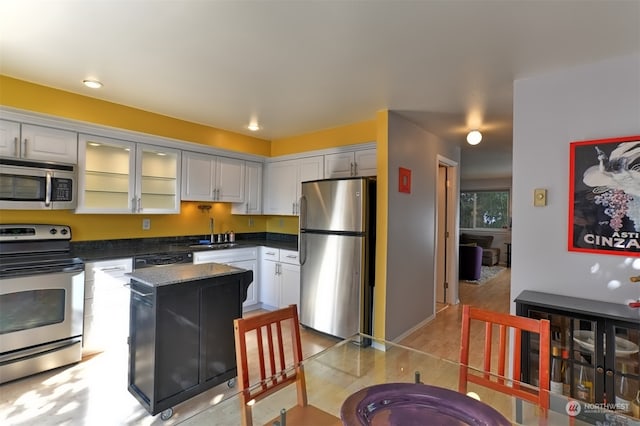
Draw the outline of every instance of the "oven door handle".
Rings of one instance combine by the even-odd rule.
[[[152,295],[154,293],[143,293],[139,291],[132,288],[130,283],[126,283],[126,284],[122,285],[127,288],[132,292],[142,297],[147,297]]]
[[[45,206],[49,207],[51,205],[52,189],[52,173],[48,171],[46,173],[46,179],[45,202]]]

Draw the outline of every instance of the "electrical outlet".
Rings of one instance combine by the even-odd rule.
[[[146,218],[142,220],[142,229],[145,230],[150,230],[151,224],[151,222],[149,218]]]

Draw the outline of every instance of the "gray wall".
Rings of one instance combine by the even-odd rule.
[[[435,314],[434,275],[436,216],[436,194],[438,155],[459,163],[460,152],[459,147],[441,140],[393,112],[389,112],[388,128],[389,154],[388,152],[389,178],[388,219],[389,223],[387,242],[388,246],[386,304],[386,326],[385,335],[387,339],[393,340]],[[409,168],[412,172],[412,186],[410,194],[398,192],[398,167]],[[458,187],[456,176],[455,188]]]
[[[512,241],[513,245],[511,299],[526,289],[619,303],[640,297],[640,286],[629,282],[629,277],[640,273],[632,267],[633,259],[622,256],[578,253],[568,251],[569,145],[572,141],[636,135],[640,135],[640,55],[632,55],[540,76],[516,81],[514,95],[513,197],[512,202],[513,218]],[[547,188],[548,205],[544,207],[533,207],[533,188]],[[621,286],[615,289],[615,279],[620,282]]]

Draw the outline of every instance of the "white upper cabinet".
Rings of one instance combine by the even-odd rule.
[[[43,161],[51,161],[76,165],[78,157],[77,149],[78,145],[77,138],[77,133],[70,131],[41,126],[25,124],[4,120],[0,120],[0,155],[28,160]]]
[[[249,214],[256,215],[262,213],[262,177],[263,167],[262,163],[247,161],[245,163],[245,187],[244,191],[245,199],[244,203],[234,203],[232,206],[232,214]]]
[[[301,191],[301,182],[320,179],[324,178],[324,160],[323,156],[314,156],[297,159],[273,162],[266,164],[264,200],[264,213],[276,215],[299,215],[299,199]]]
[[[330,178],[335,178],[357,176],[375,176],[377,173],[377,165],[376,148],[372,149],[360,150],[353,152],[347,152],[325,155],[325,177]]]
[[[86,135],[80,135],[79,148],[79,160],[80,168],[77,213],[143,213],[147,214],[168,213],[179,213],[180,207],[179,187],[180,151],[164,147]]]
[[[245,164],[244,160],[221,157],[184,151],[182,160],[183,164],[182,197],[183,200],[199,201],[244,202],[245,196]]]
[[[20,124],[12,121],[0,120],[0,155],[6,157],[20,157]]]

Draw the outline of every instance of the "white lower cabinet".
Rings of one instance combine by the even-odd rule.
[[[258,292],[259,287],[258,282],[259,275],[257,247],[250,248],[228,249],[195,252],[193,257],[194,259],[194,264],[210,263],[216,263],[225,264],[248,270],[253,271],[253,281],[250,285],[247,291],[247,297],[243,304],[243,310],[249,310],[259,307]]]
[[[300,267],[299,263],[298,252],[296,251],[266,247],[261,247],[261,254],[260,297],[260,301],[265,309],[277,309],[293,304],[297,305],[299,310],[300,296]]]
[[[89,262],[85,263],[85,293],[84,316],[83,345],[83,356],[89,355],[111,349],[126,350],[129,331],[129,313],[130,291],[125,286],[129,281],[129,277],[125,274],[132,271],[132,258],[127,258],[101,261]]]

